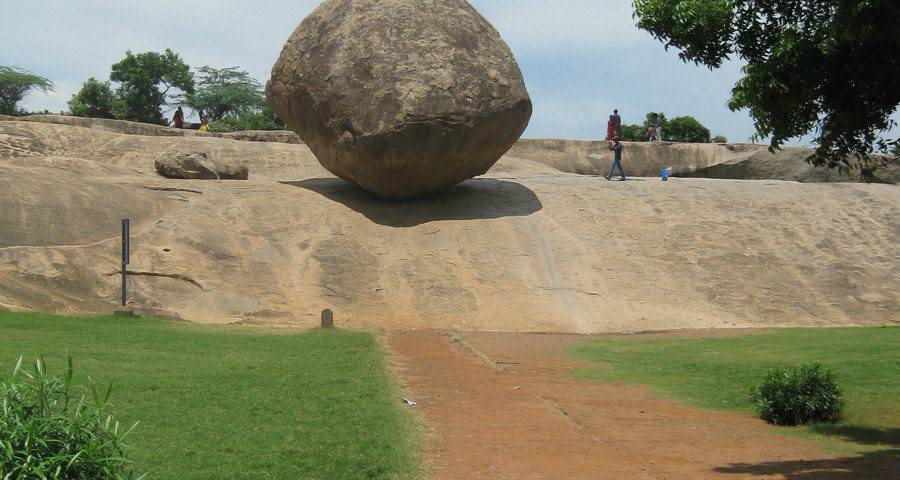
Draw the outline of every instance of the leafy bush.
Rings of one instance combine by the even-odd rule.
[[[30,91],[37,90],[46,93],[55,89],[53,83],[48,79],[25,70],[13,67],[0,65],[0,114],[9,115],[20,115],[20,111],[18,105]]]
[[[128,50],[124,59],[112,65],[110,80],[119,84],[116,93],[116,100],[113,105],[113,113],[117,119],[166,125],[168,120],[163,116],[161,109],[173,92],[178,90],[189,95],[194,92],[195,81],[188,65],[172,50],[166,49],[164,53],[146,52],[135,54]]]
[[[771,423],[779,425],[795,425],[818,421],[834,421],[838,419],[843,408],[842,394],[833,377],[832,373],[816,363],[798,365],[791,371],[772,369],[767,373],[761,386],[755,389],[752,396],[760,417]]]
[[[72,115],[76,116],[96,118],[113,118],[113,110],[116,99],[109,82],[100,82],[92,76],[84,83],[82,87],[72,98],[68,103]]]
[[[641,125],[631,124],[623,124],[620,129],[621,135],[621,140],[628,141],[638,142],[647,141],[647,136],[645,133],[645,129]]]
[[[728,142],[727,138],[723,135],[716,135],[711,139],[712,143],[726,143]]]
[[[710,130],[702,125],[698,120],[691,116],[679,116],[668,121],[663,127],[663,137],[667,140],[676,142],[695,143],[710,143]]]
[[[261,84],[247,72],[235,67],[218,69],[207,66],[203,66],[198,69],[199,76],[193,93],[180,95],[176,99],[176,103],[183,103],[198,113],[201,119],[213,123],[221,121],[225,117],[231,115],[239,115],[251,112],[257,112],[266,105],[266,99]]]
[[[266,104],[260,111],[249,111],[225,116],[221,120],[213,122],[209,124],[209,131],[220,133],[251,130],[285,130],[285,124],[276,116],[272,112]]]
[[[133,478],[124,441],[131,429],[121,433],[119,424],[108,414],[111,386],[102,392],[92,382],[89,390],[93,404],[88,404],[85,393],[76,394],[73,387],[73,370],[71,356],[66,370],[57,374],[48,374],[43,360],[35,360],[32,372],[23,370],[21,356],[10,380],[0,384],[0,397],[2,404],[0,415],[0,479],[8,480],[45,479],[90,480],[121,480]]]

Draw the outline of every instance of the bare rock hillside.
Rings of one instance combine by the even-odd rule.
[[[588,332],[734,326],[871,324],[897,322],[900,317],[898,259],[900,191],[895,185],[676,178],[666,184],[653,177],[618,183],[559,170],[550,156],[535,161],[507,155],[486,174],[439,193],[408,201],[383,200],[326,173],[305,145],[239,141],[225,138],[129,135],[90,128],[34,122],[0,120],[0,307],[72,313],[108,312],[114,308],[118,292],[119,218],[126,215],[133,220],[132,285],[134,305],[147,311],[200,322],[313,326],[322,308],[333,308],[338,325],[352,327],[418,328],[451,326],[467,330]],[[200,151],[249,166],[247,181],[170,180],[157,175],[153,163],[162,156]]]

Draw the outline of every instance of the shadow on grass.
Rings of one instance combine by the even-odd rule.
[[[815,433],[828,436],[837,437],[849,442],[853,442],[865,445],[883,445],[896,448],[900,448],[900,428],[879,428],[856,425],[815,424],[810,426],[810,430]]]
[[[519,183],[487,178],[478,178],[467,180],[455,186],[417,198],[401,200],[386,199],[368,192],[349,182],[335,178],[315,178],[306,180],[280,183],[310,190],[362,214],[374,222],[382,225],[394,227],[410,227],[438,220],[456,220],[487,219],[529,215],[542,209],[542,204],[534,192]]]
[[[900,449],[889,450],[869,453],[859,456],[832,459],[780,461],[749,464],[733,464],[713,469],[718,473],[760,476],[768,476],[781,475],[786,480],[884,480],[900,478]]]

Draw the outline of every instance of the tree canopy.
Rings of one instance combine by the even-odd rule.
[[[691,116],[680,116],[669,120],[663,112],[648,112],[642,125],[635,124],[621,125],[621,140],[641,142],[648,140],[648,133],[655,125],[658,118],[660,123],[662,140],[674,142],[691,143],[707,143],[711,141],[711,131],[695,118]],[[718,139],[724,142],[724,137],[719,136]]]
[[[667,121],[663,129],[663,138],[669,141],[691,143],[709,143],[711,138],[710,130],[700,123],[698,120],[691,116],[679,116]]]
[[[643,122],[643,127],[646,131],[647,128],[654,127],[657,119],[659,120],[661,128],[665,132],[668,122],[667,118],[665,114],[661,112],[650,112],[646,114],[644,124]]]
[[[818,147],[809,162],[830,167],[869,167],[874,161],[870,156],[877,148],[885,152],[897,145],[898,139],[883,138],[894,123],[889,119],[900,103],[900,7],[897,0],[811,0],[803,3],[790,0],[634,0],[633,4],[639,27],[651,33],[668,48],[676,47],[682,60],[715,68],[734,56],[747,63],[728,104],[732,110],[747,109],[754,120],[757,139],[771,137],[771,148],[778,148],[788,139],[813,133]]]
[[[259,111],[266,103],[261,84],[247,72],[235,67],[218,69],[207,66],[198,68],[199,78],[194,92],[179,97],[177,101],[182,102],[198,113],[202,120],[213,122],[221,121],[225,116]]]
[[[72,98],[68,103],[71,115],[96,118],[113,118],[114,103],[116,100],[111,88],[109,82],[101,82],[92,77],[84,83],[82,87]]]
[[[135,54],[128,50],[125,58],[112,66],[110,79],[120,84],[117,90],[118,101],[115,105],[115,116],[120,119],[159,124],[167,124],[162,114],[162,107],[170,96],[179,93],[194,94],[194,79],[189,67],[181,58],[168,48],[164,53],[146,52]]]
[[[640,125],[634,124],[622,124],[620,130],[620,140],[627,141],[640,142],[646,140],[646,129]]]
[[[31,90],[38,90],[43,92],[54,91],[54,84],[48,79],[19,68],[0,65],[0,114],[10,115],[14,115],[18,113],[18,105]]]

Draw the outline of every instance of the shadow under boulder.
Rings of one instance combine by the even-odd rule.
[[[377,224],[393,227],[410,227],[434,221],[485,219],[530,215],[542,209],[542,203],[533,191],[519,183],[487,178],[470,179],[450,188],[413,199],[388,199],[366,191],[350,182],[335,178],[315,178],[299,181],[282,183],[310,190],[360,213]]]

